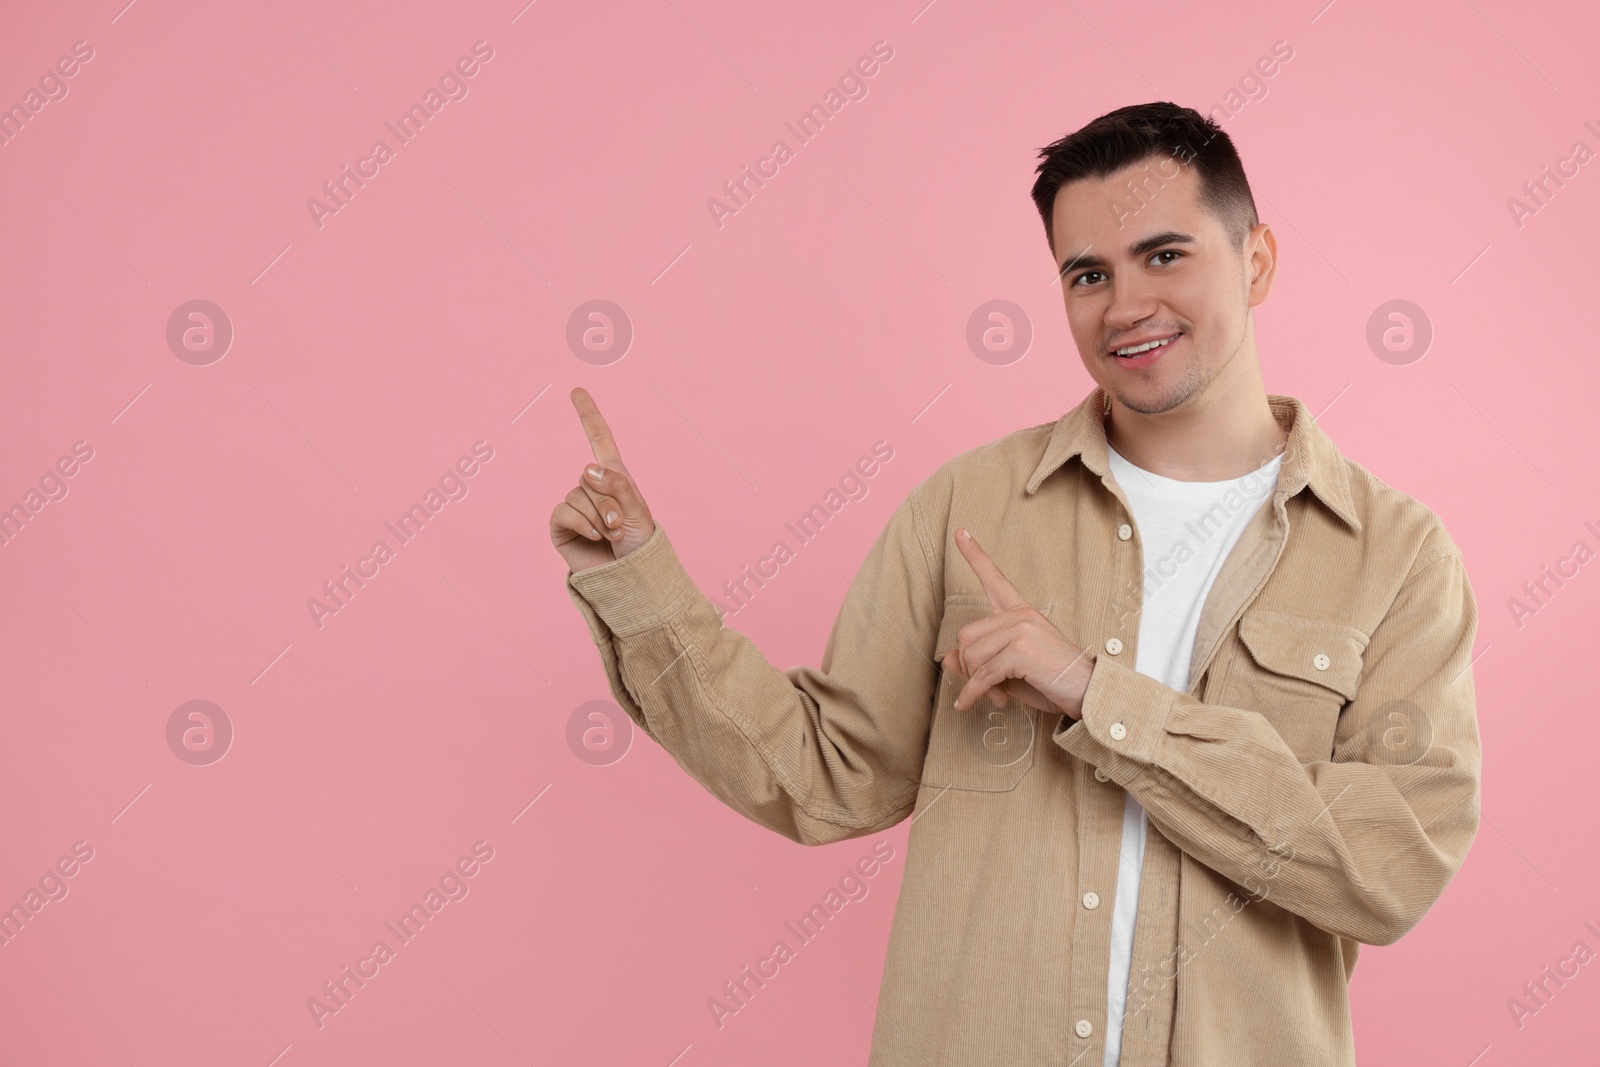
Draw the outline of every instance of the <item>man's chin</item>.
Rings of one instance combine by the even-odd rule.
[[[1114,384],[1107,390],[1113,398],[1124,407],[1137,413],[1148,415],[1157,415],[1169,412],[1183,405],[1192,395],[1192,390],[1183,389],[1181,384],[1151,383],[1145,387],[1125,388]]]

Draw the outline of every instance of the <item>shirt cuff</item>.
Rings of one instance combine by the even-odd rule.
[[[1099,768],[1111,779],[1126,787],[1138,781],[1152,765],[1156,748],[1166,732],[1166,725],[1177,695],[1175,690],[1118,662],[1106,655],[1097,655],[1077,722],[1063,716],[1052,739],[1068,752]]]
[[[658,521],[651,536],[639,547],[621,558],[576,572],[568,571],[567,585],[572,592],[582,597],[616,636],[626,637],[658,627],[677,615],[702,594],[681,564],[662,525]]]

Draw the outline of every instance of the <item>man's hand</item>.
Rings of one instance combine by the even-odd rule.
[[[552,543],[566,561],[571,571],[577,572],[619,559],[643,544],[655,531],[655,521],[623,464],[616,442],[607,424],[587,391],[577,386],[570,394],[588,437],[596,463],[579,473],[577,486],[555,507],[550,520]]]
[[[953,705],[961,711],[992,690],[990,699],[997,707],[1005,707],[1010,696],[1035,709],[1080,718],[1082,701],[1094,662],[1022,597],[964,527],[957,530],[955,542],[982,585],[995,613],[962,627],[958,633],[959,646],[946,654],[943,666],[968,679]]]

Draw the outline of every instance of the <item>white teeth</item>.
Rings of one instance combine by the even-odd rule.
[[[1163,346],[1176,339],[1177,335],[1173,337],[1136,346],[1118,349],[1115,354],[1119,356],[1136,355],[1155,348]]]

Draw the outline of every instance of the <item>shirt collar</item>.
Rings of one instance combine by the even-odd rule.
[[[1299,399],[1291,396],[1266,394],[1274,418],[1289,433],[1277,483],[1288,498],[1309,486],[1315,496],[1354,531],[1362,529],[1351,500],[1346,464],[1342,456]],[[1056,421],[1043,456],[1026,484],[1026,493],[1033,494],[1044,480],[1075,454],[1093,474],[1105,478],[1109,465],[1109,451],[1104,429],[1105,392],[1097,385],[1079,405]]]

